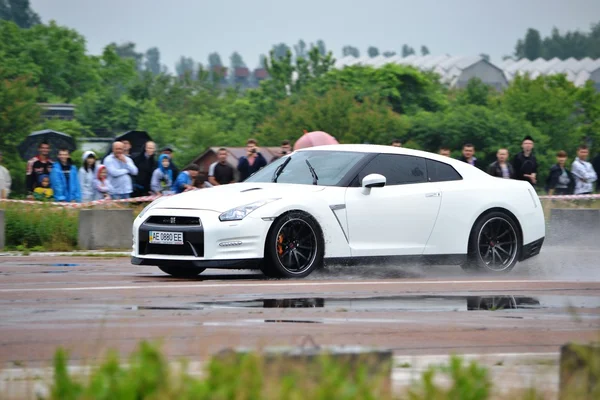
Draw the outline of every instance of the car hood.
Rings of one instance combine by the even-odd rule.
[[[325,186],[272,183],[238,183],[234,184],[224,185],[209,188],[191,191],[172,196],[161,201],[153,208],[160,209],[198,209],[222,212],[247,204],[264,199],[273,198],[282,198],[290,196],[296,197],[321,191],[325,189]]]

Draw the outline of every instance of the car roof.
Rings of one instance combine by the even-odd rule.
[[[362,153],[381,154],[379,153],[406,155],[427,158],[446,163],[454,167],[463,177],[467,176],[480,177],[489,175],[465,162],[437,154],[425,151],[400,147],[370,144],[337,144],[333,145],[326,145],[304,148],[296,151],[342,151]]]

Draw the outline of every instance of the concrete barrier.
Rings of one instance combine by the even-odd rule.
[[[597,245],[600,234],[600,209],[564,209],[556,208],[551,210],[550,218],[547,235],[547,243],[555,245]]]
[[[132,245],[132,226],[134,218],[132,209],[87,209],[80,211],[79,218],[78,243],[79,248],[83,250],[116,249],[130,249]]]
[[[3,250],[5,246],[5,238],[6,234],[5,233],[6,231],[4,214],[4,210],[0,210],[0,250]]]
[[[559,399],[563,400],[578,399],[600,399],[600,345],[586,345],[570,343],[561,347],[559,391]]]

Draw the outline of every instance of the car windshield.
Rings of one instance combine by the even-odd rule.
[[[286,163],[277,178],[276,183],[287,183],[312,185],[316,181],[316,185],[329,186],[338,186],[347,173],[362,159],[366,156],[364,153],[335,151],[300,151],[288,156],[284,156],[260,170],[244,181],[247,182],[272,182],[274,177],[276,176],[277,168]],[[318,179],[314,177],[310,167],[312,167]],[[287,163],[288,158],[292,158]]]

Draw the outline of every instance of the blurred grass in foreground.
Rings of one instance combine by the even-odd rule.
[[[127,367],[122,365],[117,354],[113,352],[86,377],[70,375],[67,370],[68,356],[62,348],[56,352],[54,362],[54,381],[49,393],[49,399],[55,400],[96,399],[201,399],[229,400],[274,399],[304,400],[313,399],[325,400],[334,399],[347,400],[370,399],[451,400],[522,399],[534,400],[548,398],[548,387],[521,389],[502,394],[497,391],[488,369],[474,361],[466,364],[461,357],[453,356],[447,365],[431,366],[400,395],[395,395],[385,389],[387,381],[391,381],[390,373],[374,376],[361,366],[357,368],[326,355],[319,356],[314,361],[311,369],[301,368],[297,365],[278,364],[282,359],[269,363],[258,353],[237,354],[233,357],[215,357],[208,362],[200,378],[189,375],[185,361],[177,368],[172,368],[157,346],[142,341],[130,358]],[[571,395],[564,393],[561,399],[581,399],[582,392]]]

